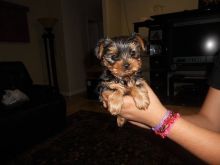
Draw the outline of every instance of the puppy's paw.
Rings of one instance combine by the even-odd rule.
[[[108,103],[108,108],[109,112],[113,115],[118,115],[120,112],[122,107],[123,101],[122,97],[111,97],[113,98],[109,98]]]
[[[150,100],[147,93],[143,94],[140,94],[135,96],[134,99],[136,105],[138,109],[142,110],[146,110],[144,109],[148,108],[149,104],[150,104]]]
[[[126,122],[126,119],[119,116],[117,116],[117,123],[118,127],[122,127]]]
[[[107,104],[106,101],[102,101],[103,107],[106,108],[107,108]]]

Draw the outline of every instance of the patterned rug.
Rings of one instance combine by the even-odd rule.
[[[138,128],[128,123],[122,128],[118,128],[116,124],[116,119],[108,114],[85,111],[80,111],[68,117],[68,126],[64,131],[55,137],[50,138],[45,142],[34,147],[30,150],[18,156],[5,164],[12,165],[79,165],[128,165],[172,165],[195,164],[200,164],[195,158],[167,139],[163,140],[156,136],[150,131]]]

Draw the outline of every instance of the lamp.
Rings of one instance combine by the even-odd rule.
[[[55,37],[53,32],[53,28],[57,22],[58,20],[55,18],[46,17],[42,18],[39,18],[38,21],[43,27],[44,28],[44,32],[42,35],[42,37],[44,41],[45,52],[46,60],[47,69],[49,85],[54,87],[58,89],[56,90],[59,90],[57,78],[56,65],[56,61],[54,51],[54,37]]]
[[[41,25],[45,28],[53,28],[57,22],[59,20],[57,18],[47,17],[41,17],[43,18],[39,18],[38,20]]]

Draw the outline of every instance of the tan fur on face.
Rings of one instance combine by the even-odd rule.
[[[131,49],[132,50],[136,50],[136,46],[137,47],[135,43],[133,42],[129,44],[129,46]]]
[[[117,77],[122,77],[131,76],[137,72],[141,67],[141,60],[139,59],[133,59],[131,58],[126,61],[126,62],[130,64],[130,68],[126,70],[125,71],[123,64],[124,66],[124,61],[122,60],[116,62],[112,65],[108,65],[109,70]]]

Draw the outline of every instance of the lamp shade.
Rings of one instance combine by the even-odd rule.
[[[49,17],[41,17],[43,18],[38,18],[38,22],[45,28],[53,28],[56,23],[57,23],[58,19],[57,18]]]

